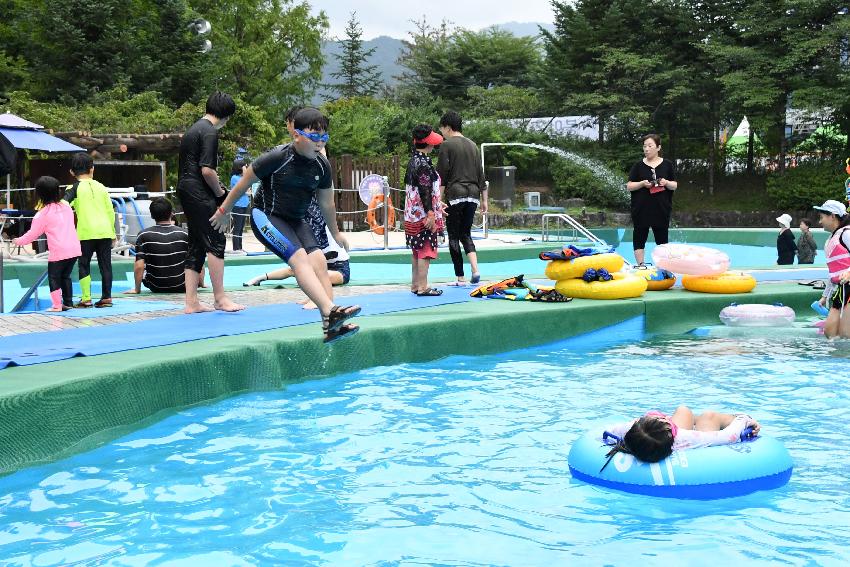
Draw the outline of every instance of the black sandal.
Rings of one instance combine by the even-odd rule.
[[[359,314],[361,310],[360,306],[355,305],[351,306],[344,306],[333,305],[328,316],[323,318],[323,330],[327,333],[332,333],[340,330],[345,321]]]
[[[415,292],[415,295],[419,297],[426,297],[424,296],[432,297],[441,296],[444,290],[431,288],[430,287],[421,291]]]
[[[335,331],[325,330],[325,337],[323,341],[325,344],[329,344],[341,339],[354,335],[360,330],[359,326],[352,324],[345,324]]]

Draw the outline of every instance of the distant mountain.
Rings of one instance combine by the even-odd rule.
[[[363,45],[366,50],[376,47],[376,50],[368,60],[368,64],[378,65],[382,80],[385,85],[391,85],[397,82],[395,78],[404,72],[405,68],[397,64],[397,61],[402,49],[402,40],[385,36],[380,36],[373,39],[364,41]],[[342,52],[342,44],[336,40],[323,43],[322,52],[325,58],[322,83],[329,84],[336,82],[330,75],[339,70],[338,58]],[[495,26],[510,32],[519,37],[540,35],[539,25],[550,31],[554,29],[553,24],[518,22],[509,22]],[[332,94],[328,89],[320,88],[313,99],[311,104],[320,104],[329,98]]]

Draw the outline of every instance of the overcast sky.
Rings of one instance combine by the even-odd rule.
[[[408,0],[312,0],[313,11],[325,10],[330,22],[330,36],[343,37],[346,23],[351,12],[355,11],[364,33],[364,39],[370,39],[382,35],[403,39],[413,27],[409,20],[420,20],[424,14],[430,24],[435,25],[446,19],[458,26],[475,30],[510,21],[552,23],[553,15],[550,0],[429,0],[425,2],[415,2]]]

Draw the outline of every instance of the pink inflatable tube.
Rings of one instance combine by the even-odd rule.
[[[724,325],[736,327],[783,327],[793,325],[796,315],[792,308],[780,305],[750,304],[732,304],[721,311],[719,316]]]
[[[718,275],[728,271],[730,260],[727,254],[712,248],[673,243],[656,246],[652,252],[653,262],[656,266],[675,273],[700,276]]]

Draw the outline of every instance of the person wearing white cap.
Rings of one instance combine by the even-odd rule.
[[[776,218],[781,227],[777,240],[777,250],[778,254],[777,265],[790,265],[794,263],[794,259],[796,254],[797,248],[794,236],[790,228],[792,217],[786,213]]]
[[[823,205],[814,207],[820,213],[819,218],[821,226],[832,234],[825,245],[825,252],[829,277],[829,284],[825,290],[820,301],[821,305],[826,305],[828,301],[830,309],[824,325],[824,334],[830,338],[838,336],[845,338],[850,338],[850,312],[844,313],[845,309],[850,298],[850,229],[850,218],[844,204],[835,200],[827,200]]]

